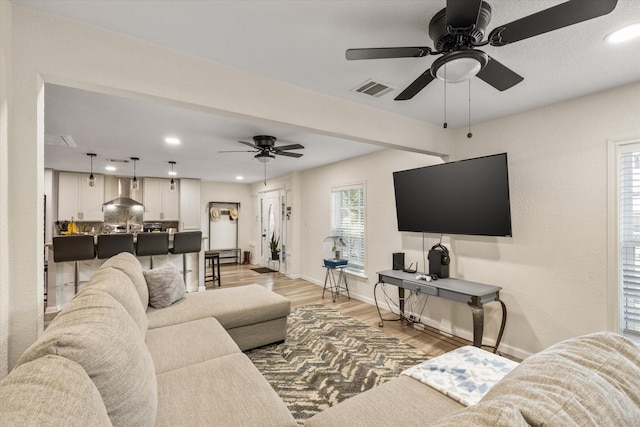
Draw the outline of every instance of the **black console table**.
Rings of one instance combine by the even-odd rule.
[[[407,273],[400,270],[389,270],[377,272],[379,279],[374,288],[374,297],[381,321],[379,326],[382,326],[384,321],[377,303],[376,292],[377,286],[382,283],[398,286],[400,315],[404,319],[404,293],[405,289],[415,292],[447,299],[467,304],[472,309],[473,325],[473,346],[482,347],[484,323],[484,303],[495,302],[501,303],[502,313],[502,321],[494,349],[496,353],[505,328],[507,314],[506,305],[499,298],[501,287],[452,278],[440,279],[428,282],[424,280],[415,279],[418,273]]]

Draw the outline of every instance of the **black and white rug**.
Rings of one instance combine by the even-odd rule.
[[[268,346],[246,352],[248,356],[287,405],[299,423],[323,410],[399,375],[403,370],[429,359],[425,353],[379,331],[324,305],[311,305],[293,309],[288,320],[287,340],[283,343]]]

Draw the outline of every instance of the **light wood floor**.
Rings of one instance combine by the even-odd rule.
[[[421,331],[414,329],[411,325],[397,321],[385,321],[383,327],[379,328],[378,324],[380,320],[375,306],[355,299],[340,295],[334,304],[330,295],[327,291],[323,300],[322,295],[322,287],[302,279],[292,279],[283,274],[275,272],[261,274],[250,270],[258,266],[253,265],[221,264],[222,288],[245,285],[254,283],[262,285],[292,301],[292,307],[296,307],[313,304],[324,304],[377,329],[388,335],[393,336],[431,356],[435,356],[472,343],[468,341],[428,327]],[[383,309],[383,318],[388,319],[394,319],[398,317]],[[207,282],[207,289],[213,289],[213,282]]]

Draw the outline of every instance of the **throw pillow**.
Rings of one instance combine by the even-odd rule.
[[[161,267],[143,271],[144,276],[149,290],[149,305],[155,308],[161,308],[169,306],[183,298],[185,294],[185,285],[182,276],[177,269],[172,263],[167,263]]]

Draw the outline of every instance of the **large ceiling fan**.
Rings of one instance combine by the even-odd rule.
[[[305,147],[299,144],[295,144],[283,145],[276,147],[275,144],[277,138],[269,135],[257,135],[252,138],[254,142],[237,141],[254,149],[250,150],[234,151],[219,151],[220,153],[239,152],[248,152],[257,153],[254,157],[260,162],[264,164],[264,184],[267,185],[267,179],[266,164],[275,159],[276,155],[298,158],[303,156],[303,154],[299,153],[290,152],[286,150],[295,150],[304,149]]]
[[[433,40],[435,49],[428,47],[397,47],[350,49],[346,50],[346,60],[391,58],[418,57],[430,55],[441,55],[430,67],[397,96],[394,100],[407,100],[412,98],[436,78],[452,84],[471,79],[474,75],[500,91],[508,89],[521,82],[524,78],[477,48],[487,45],[498,47],[502,46],[608,14],[615,8],[618,0],[571,0],[495,28],[484,38],[486,30],[491,18],[491,7],[487,2],[480,0],[447,0],[446,7],[434,15],[429,24],[429,36]]]
[[[267,163],[274,159],[276,155],[298,158],[303,156],[303,154],[299,153],[290,152],[286,150],[293,150],[304,149],[305,147],[299,144],[293,144],[275,147],[275,143],[278,138],[268,135],[257,135],[252,138],[254,142],[238,141],[240,143],[253,148],[253,150],[232,151],[220,151],[220,153],[237,152],[247,152],[258,153],[253,157],[262,163]]]

